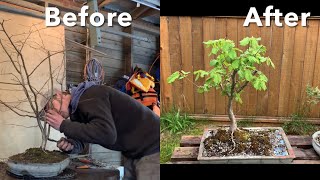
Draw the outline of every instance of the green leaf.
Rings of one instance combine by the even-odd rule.
[[[268,56],[266,62],[269,67],[271,65],[274,69],[275,67],[272,61]]]
[[[202,78],[207,75],[210,74],[206,71],[202,70],[198,70],[193,73],[197,75],[196,80],[198,80],[199,76]]]
[[[169,84],[174,82],[174,81],[180,77],[180,75],[179,71],[177,71],[175,72],[168,77],[167,80],[167,81]]]
[[[210,77],[206,79],[205,84],[212,84],[214,82],[214,78],[212,77]]]
[[[183,128],[182,124],[178,121],[177,122],[180,128]]]
[[[255,80],[257,81],[253,81],[253,86],[256,90],[260,90],[260,84],[259,80]]]
[[[266,84],[265,82],[261,82],[261,86],[262,90],[266,91],[265,90],[267,89]]]
[[[240,41],[240,45],[242,46],[245,46],[249,44],[250,40],[251,39],[247,37],[245,38],[244,39]]]
[[[266,58],[264,57],[259,57],[260,62],[265,62],[266,60]]]
[[[203,42],[204,44],[209,45],[213,44],[215,42],[212,40],[208,40],[210,41]]]
[[[251,38],[251,45],[253,48],[257,48],[258,47],[258,43],[257,39],[253,38]]]
[[[248,58],[250,63],[251,62],[256,62],[257,61],[255,57],[254,56],[250,56]]]
[[[211,51],[212,54],[217,54],[217,53],[219,50],[219,48],[217,48],[213,47]]]
[[[251,81],[252,79],[252,74],[250,70],[245,70],[244,72],[244,76],[247,81]]]
[[[237,72],[241,80],[244,76],[244,71],[240,69],[238,72]]]
[[[237,69],[239,66],[240,60],[238,59],[234,61],[233,61],[231,66],[232,66],[233,69]]]
[[[211,60],[209,63],[210,66],[216,66],[219,62],[216,60]]]
[[[165,120],[171,123],[172,123],[172,120],[169,118],[162,118]]]
[[[204,88],[203,87],[199,87],[197,90],[198,93],[204,93]]]
[[[239,102],[241,105],[243,103],[239,93],[237,93],[236,92],[235,97],[236,102]]]
[[[268,78],[263,74],[262,73],[259,77],[260,80],[261,78],[261,81],[266,82],[268,82]]]
[[[231,50],[228,55],[230,55],[228,56],[232,59],[236,58],[237,55],[235,50]]]
[[[199,79],[200,75],[198,72],[196,75],[195,81],[197,81]]]
[[[220,83],[222,80],[222,78],[220,74],[215,74],[215,76],[213,76],[214,80],[214,81],[216,84],[220,84]]]

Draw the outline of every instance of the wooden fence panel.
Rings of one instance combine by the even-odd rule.
[[[215,20],[210,18],[203,18],[203,41],[207,41],[213,39],[214,39],[215,31]],[[204,112],[207,113],[215,114],[215,91],[216,91],[213,87],[210,92],[204,94],[204,99],[205,103]],[[209,70],[210,69],[210,65],[209,64],[211,59],[212,61],[213,57],[214,56],[212,56],[209,57],[208,55],[211,50],[210,48],[206,48],[205,46],[203,57],[204,55],[204,60],[205,70]]]
[[[189,17],[180,17],[180,27],[184,27],[185,28],[180,28],[180,38],[181,42],[180,46],[181,50],[182,65],[182,69],[187,72],[192,72],[193,70],[192,45],[191,47],[192,41],[192,27],[191,18]],[[193,97],[194,91],[194,85],[189,81],[193,82],[193,74],[191,73],[188,78],[183,80],[183,91],[182,96],[184,99],[184,104],[183,106],[185,111],[190,113],[194,112],[194,95]]]
[[[161,47],[162,51],[161,58],[161,64],[167,63],[172,67],[161,68],[162,83],[166,83],[167,77],[176,70],[182,70],[189,71],[201,69],[210,69],[209,63],[213,56],[207,57],[210,50],[206,48],[203,42],[212,39],[227,38],[235,41],[237,48],[245,49],[239,46],[239,41],[248,36],[262,37],[261,44],[265,45],[267,49],[266,55],[270,57],[275,65],[275,69],[264,65],[258,66],[258,69],[265,73],[269,80],[267,91],[257,91],[251,87],[247,87],[242,94],[243,105],[238,104],[234,105],[235,114],[239,115],[262,116],[289,116],[296,112],[301,105],[302,101],[305,96],[306,85],[320,86],[320,77],[318,70],[320,67],[320,49],[319,32],[320,20],[316,19],[308,20],[308,27],[302,27],[300,21],[296,27],[289,27],[285,25],[282,27],[275,26],[273,20],[270,27],[257,27],[255,24],[248,27],[243,26],[244,18],[222,17],[169,17],[167,29],[161,27],[161,44],[165,47]],[[208,94],[198,94],[194,85],[187,80],[176,82],[171,86],[162,84],[160,85],[173,88],[171,95],[163,94],[167,99],[161,103],[164,109],[173,103],[180,106],[183,111],[195,114],[205,114],[222,115],[226,114],[227,99],[221,95],[221,91],[212,89]],[[311,111],[311,117],[320,117],[320,104]],[[194,81],[193,76],[190,76],[194,83],[200,85],[204,81]],[[283,20],[280,21],[284,24]]]
[[[204,65],[203,54],[204,53],[203,48],[204,50],[203,41],[203,33],[202,18],[196,17],[192,17],[192,50],[193,64],[194,70],[204,69]],[[204,94],[201,94],[197,93],[197,88],[194,88],[194,105],[195,113],[204,113]],[[204,79],[199,79],[196,83],[200,85],[204,83]],[[182,28],[184,27],[179,27]]]

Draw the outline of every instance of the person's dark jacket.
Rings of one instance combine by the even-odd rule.
[[[120,151],[128,158],[138,158],[160,151],[160,118],[148,108],[126,94],[107,86],[92,86],[84,92],[80,98],[78,106],[75,112],[70,117],[71,121],[67,120],[63,121],[60,127],[60,131],[64,133],[69,138],[86,143],[91,143],[98,144],[106,148],[113,150]]]

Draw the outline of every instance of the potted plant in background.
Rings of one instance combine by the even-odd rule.
[[[238,129],[237,122],[233,110],[233,104],[234,100],[242,104],[241,95],[247,85],[251,85],[257,90],[266,90],[268,79],[263,72],[258,69],[258,65],[266,64],[274,68],[274,65],[270,58],[265,56],[266,51],[266,47],[258,43],[262,38],[247,37],[240,41],[240,46],[246,46],[247,50],[243,51],[235,47],[235,43],[231,40],[226,39],[210,40],[204,43],[207,47],[211,49],[209,56],[214,54],[214,58],[210,62],[211,69],[207,70],[197,70],[193,72],[196,81],[200,78],[205,78],[204,84],[199,86],[197,92],[202,93],[208,92],[211,88],[215,88],[221,90],[222,95],[227,96],[228,100],[227,109],[229,119],[231,123],[229,129],[220,128],[205,130],[201,140],[198,158],[201,162],[210,163],[258,163],[260,162],[279,163],[283,162],[288,163],[292,161],[294,157],[293,151],[287,138],[282,128],[248,128]],[[176,80],[186,78],[190,72],[186,72],[182,70],[173,73],[167,78],[168,83],[172,83]]]
[[[315,132],[312,136],[312,145],[314,149],[318,154],[320,157],[320,131]]]
[[[308,84],[306,90],[307,97],[302,106],[302,110],[304,117],[310,116],[309,115],[310,113],[312,108],[319,103],[320,99],[320,91],[318,87],[313,87]],[[317,131],[313,133],[312,138],[312,145],[314,149],[318,154],[320,157],[320,131]]]

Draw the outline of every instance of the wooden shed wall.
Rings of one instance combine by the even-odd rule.
[[[101,32],[102,38],[102,44],[94,48],[108,55],[106,57],[100,54],[96,53],[92,53],[92,57],[96,58],[101,61],[104,67],[105,75],[105,84],[112,85],[120,77],[125,74],[125,56],[124,58],[125,50],[125,45],[124,41],[125,37],[122,36],[104,32]],[[147,42],[135,39],[132,40],[132,45],[133,67],[136,65],[148,71],[156,56],[156,53],[159,52],[159,35],[149,33],[142,31],[138,29],[133,29],[132,34],[135,35],[148,38],[151,42]],[[76,84],[83,81],[83,71],[85,63],[85,49],[80,48],[69,42],[67,42],[66,47],[68,49],[72,49],[67,51],[67,84]],[[79,27],[75,28],[74,27],[70,28],[66,28],[66,38],[67,38],[80,43],[85,42],[86,38],[86,29]],[[105,25],[100,29],[110,29],[116,31],[123,31],[122,27],[118,25],[114,25],[113,27],[108,27]]]

